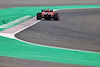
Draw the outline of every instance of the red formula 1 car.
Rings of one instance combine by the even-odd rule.
[[[41,13],[37,13],[37,20],[42,20],[40,19],[44,18],[48,20],[50,20],[52,18],[55,20],[59,20],[60,18],[60,17],[59,13],[56,13],[56,11],[50,10],[42,10],[42,12]]]

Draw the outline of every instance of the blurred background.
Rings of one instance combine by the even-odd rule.
[[[0,9],[8,8],[15,7],[19,7],[32,6],[52,6],[65,5],[100,5],[100,0],[0,0]]]

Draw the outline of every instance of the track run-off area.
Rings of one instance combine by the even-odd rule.
[[[0,56],[10,57],[17,58],[26,59],[35,60],[44,61],[60,63],[75,64],[79,65],[94,66],[100,66],[100,55],[99,50],[98,48],[96,52],[96,49],[93,49],[93,50],[87,46],[86,47],[90,49],[88,50],[89,49],[84,50],[86,48],[84,47],[82,45],[81,49],[76,50],[78,49],[76,47],[80,45],[76,45],[74,48],[68,49],[66,48],[68,47],[62,48],[64,47],[60,48],[58,48],[62,46],[50,47],[54,45],[51,45],[47,46],[29,43],[23,42],[16,39],[13,39],[0,36]],[[74,10],[69,10],[59,11],[61,14],[61,20],[59,21],[46,21],[44,20],[33,26],[32,30],[30,26],[31,31],[35,31],[33,30],[37,28],[35,27],[37,26],[38,29],[38,26],[37,25],[40,24],[44,23],[45,24],[49,25],[50,22],[52,26],[51,27],[55,24],[58,24],[60,26],[65,27],[60,24],[64,23],[63,20],[66,19],[67,22],[69,17],[74,16],[71,18],[75,20],[70,21],[68,24],[73,23],[72,27],[74,25],[75,25],[74,21],[79,22],[78,19],[76,20],[73,18],[75,16],[81,19],[80,20],[81,22],[82,20],[83,19],[79,17],[82,17],[86,19],[83,20],[87,19],[85,17],[86,16],[90,17],[91,13],[92,15],[91,19],[95,18],[95,15],[99,17],[98,15],[100,14],[100,12],[99,14],[100,9],[89,9],[92,8],[100,8],[100,5],[77,5],[75,6],[50,6],[46,7],[48,6],[38,7],[31,7],[9,8],[12,9],[23,9],[23,10],[25,9],[38,10],[33,12],[34,16],[35,16],[37,12],[41,11],[41,9],[47,9],[49,7],[51,9],[75,9],[75,12],[74,14]],[[70,27],[68,27],[72,30],[67,30],[70,31],[66,33],[70,34],[70,37],[75,35],[75,37],[80,38],[84,37],[83,38],[88,40],[89,39],[90,41],[92,37],[94,39],[92,40],[100,40],[99,35],[99,29],[97,30],[95,26],[95,30],[96,29],[94,33],[93,30],[89,31],[83,27],[82,31],[80,28],[81,32],[78,32],[79,29],[75,28],[73,28],[77,30],[76,32],[75,30],[73,31],[72,28]],[[67,18],[63,18],[65,17],[64,16],[66,17],[65,13],[67,12]],[[83,10],[79,10],[79,14],[78,11],[76,9],[81,9]],[[48,30],[46,27],[46,29],[44,27],[43,31],[47,29],[48,32]],[[76,33],[83,33],[81,34],[80,35],[80,36]],[[88,18],[87,22],[91,21]],[[93,34],[97,33],[98,30],[98,34],[94,35]],[[71,34],[71,32],[74,32],[74,33],[75,34]],[[80,26],[82,27],[84,25],[86,25],[84,24],[82,25]],[[34,34],[32,33],[33,35],[30,36],[34,36],[35,32]],[[99,20],[98,18],[94,20]],[[17,35],[20,36],[20,33]],[[97,24],[98,25],[99,25],[98,21]],[[94,47],[96,46],[92,46],[92,48]],[[93,23],[92,19],[91,22]],[[92,43],[97,42],[95,41]],[[59,33],[59,31],[56,32]],[[82,47],[84,48],[83,50],[82,48]],[[77,24],[76,26],[78,27]],[[42,29],[41,26],[40,28]],[[32,32],[27,32],[30,33]],[[86,35],[83,34],[88,34]],[[97,38],[94,37],[96,36]],[[83,39],[82,42],[84,41]],[[85,41],[84,44],[86,43]],[[82,14],[83,12],[84,14]],[[84,17],[82,16],[84,15]],[[86,22],[85,20],[84,22]],[[50,26],[46,26],[48,27]],[[54,27],[56,27],[55,25]],[[59,29],[58,27],[57,29]],[[35,30],[37,31],[39,30]],[[89,34],[89,38],[88,36]],[[18,38],[20,38],[19,36]],[[75,41],[74,39],[73,41]],[[51,41],[50,43],[52,43]],[[92,44],[91,42],[90,44]],[[68,45],[70,45],[69,43]],[[74,49],[75,47],[75,51]],[[90,25],[91,27],[91,24]],[[89,33],[86,33],[87,32]]]

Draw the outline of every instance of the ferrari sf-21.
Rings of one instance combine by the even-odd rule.
[[[42,12],[38,13],[37,14],[37,20],[41,20],[43,18],[47,20],[52,20],[50,19],[59,20],[60,18],[60,14],[58,13],[56,13],[56,11],[51,10],[47,9],[49,10],[42,10]]]

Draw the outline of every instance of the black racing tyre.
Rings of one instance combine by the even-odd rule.
[[[37,20],[41,20],[42,16],[41,13],[37,13]]]
[[[54,20],[60,20],[60,14],[59,13],[55,13],[54,16]]]

